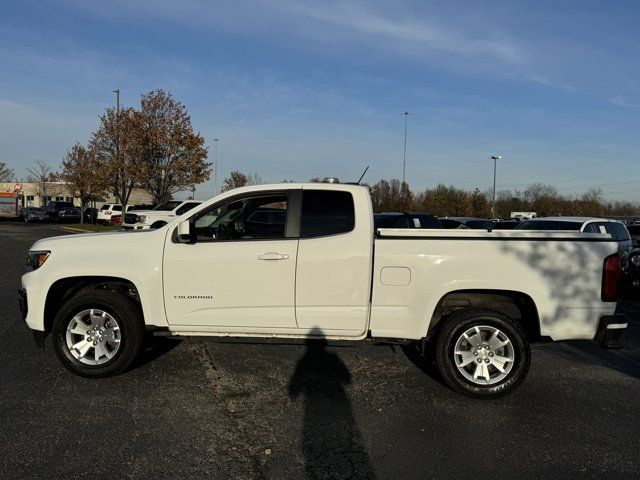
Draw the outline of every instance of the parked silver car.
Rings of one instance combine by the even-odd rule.
[[[25,207],[20,210],[19,218],[26,223],[36,221],[40,221],[40,222],[49,220],[49,216],[45,209],[36,207]]]

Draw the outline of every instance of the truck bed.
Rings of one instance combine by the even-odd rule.
[[[540,334],[558,340],[574,338],[594,339],[600,317],[615,312],[616,303],[601,301],[601,289],[604,258],[618,252],[618,243],[609,234],[591,234],[575,232],[540,231],[516,231],[388,229],[379,229],[376,234],[374,262],[372,308],[370,328],[373,336],[399,337],[421,338],[431,322],[433,314],[444,297],[459,292],[481,292],[491,290],[523,293],[532,299],[540,320]]]

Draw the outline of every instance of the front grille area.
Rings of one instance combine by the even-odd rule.
[[[137,215],[135,214],[127,213],[125,216],[125,223],[132,224],[137,222]]]

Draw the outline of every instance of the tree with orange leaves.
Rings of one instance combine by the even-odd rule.
[[[173,194],[182,190],[189,190],[209,179],[211,174],[211,163],[205,162],[208,154],[203,136],[193,130],[190,116],[182,103],[174,99],[171,93],[159,89],[142,95],[140,109],[135,113],[139,148],[139,159],[141,172],[141,185],[151,193],[155,202],[161,203],[172,198]]]
[[[88,202],[95,196],[100,194],[106,190],[106,182],[104,177],[100,173],[100,168],[94,152],[90,149],[86,148],[78,142],[68,151],[62,162],[60,177],[67,183],[67,187],[72,195],[80,199],[81,205],[81,223],[84,223],[84,209]]]

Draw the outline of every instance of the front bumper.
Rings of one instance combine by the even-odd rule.
[[[23,321],[25,321],[28,313],[28,305],[27,292],[25,288],[20,288],[17,293],[20,312]],[[44,348],[44,344],[45,332],[36,330],[31,330],[33,337],[35,343],[37,348],[42,350]]]
[[[622,340],[623,334],[628,328],[628,317],[624,314],[615,314],[611,315],[606,315],[601,317],[596,335],[594,339],[602,348],[621,348],[624,346]]]

